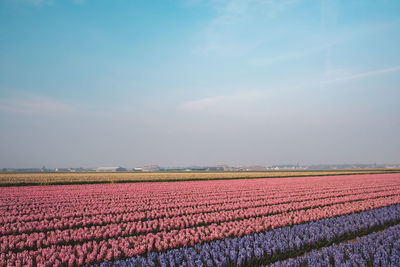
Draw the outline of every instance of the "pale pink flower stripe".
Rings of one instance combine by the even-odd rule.
[[[24,226],[20,227],[20,220],[14,223],[4,223],[0,228],[0,234],[5,235],[27,233],[39,231],[61,230],[76,227],[87,227],[112,223],[133,222],[138,221],[138,227],[145,229],[137,233],[148,232],[146,226],[139,220],[146,220],[146,224],[150,225],[151,231],[158,230],[168,230],[175,227],[172,225],[180,225],[182,220],[199,221],[203,224],[225,221],[219,218],[231,216],[229,220],[238,219],[237,213],[255,213],[245,217],[264,215],[278,213],[292,210],[308,208],[348,201],[353,201],[371,198],[383,197],[389,194],[400,193],[400,186],[390,186],[392,187],[383,189],[371,188],[366,190],[362,189],[326,195],[322,194],[316,194],[304,196],[292,197],[280,197],[279,199],[261,200],[254,199],[241,202],[229,203],[227,202],[220,205],[211,207],[205,206],[198,206],[198,210],[192,207],[172,210],[158,210],[157,213],[151,212],[138,212],[132,213],[126,212],[121,215],[121,213],[80,217],[61,216],[59,214],[57,219],[34,220],[29,218],[29,216],[24,216]],[[161,225],[154,228],[154,224]]]
[[[281,197],[282,192],[269,188],[268,192],[262,192],[254,190],[250,191],[241,190],[239,191],[232,191],[222,194],[212,194],[202,195],[200,191],[195,195],[201,198],[200,202],[197,198],[194,202],[189,199],[193,197],[193,193],[190,195],[180,193],[178,201],[174,196],[165,196],[165,192],[159,192],[158,197],[148,198],[148,196],[136,194],[132,195],[128,195],[123,197],[119,196],[118,202],[113,202],[112,210],[121,209],[132,208],[132,203],[140,204],[145,206],[139,206],[133,207],[137,211],[158,210],[158,209],[190,207],[197,206],[201,204],[209,206],[213,205],[218,206],[223,203],[249,200],[253,200],[259,198],[265,198],[265,194],[268,193],[268,198]],[[53,211],[55,205],[62,205],[70,210],[79,208],[79,205],[70,205],[73,204],[79,204],[79,202],[86,204],[90,203],[91,207],[95,209],[101,214],[105,214],[103,210],[105,206],[110,204],[114,200],[96,198],[96,202],[90,201],[82,195],[80,190],[75,194],[65,199],[61,198],[56,199],[49,197],[48,201],[44,200],[41,202],[25,199],[30,202],[22,207],[18,205],[8,204],[4,204],[0,209],[5,215],[9,217],[13,215],[20,216],[27,214],[40,214],[44,211]],[[291,197],[307,195],[313,192],[309,189],[299,187],[291,191]],[[324,192],[319,195],[348,191],[354,191],[354,186],[347,188],[340,188],[343,190],[324,188]],[[4,197],[4,202],[14,196],[13,195]],[[379,187],[387,187],[394,186],[389,184]],[[144,201],[152,201],[150,206]],[[79,198],[75,198],[75,195],[79,195]],[[80,214],[76,213],[78,217],[84,213]],[[182,198],[185,202],[180,202]],[[106,211],[110,213],[110,208]],[[371,186],[375,188],[379,186]],[[75,200],[73,202],[71,198]]]
[[[198,202],[190,202],[184,197],[173,206],[166,208],[157,203],[153,200],[151,205],[137,206],[132,205],[139,196],[133,197],[128,200],[124,199],[114,203],[111,208],[108,203],[99,199],[98,203],[90,203],[91,211],[77,211],[80,207],[88,204],[79,205],[78,203],[56,203],[63,206],[62,218],[74,217],[91,216],[115,214],[132,214],[133,211],[138,220],[144,218],[151,218],[170,217],[187,214],[225,210],[227,204],[236,205],[236,208],[244,208],[256,205],[268,205],[279,204],[294,201],[300,201],[340,196],[391,189],[399,185],[395,183],[387,185],[358,188],[351,187],[350,189],[336,190],[335,191],[327,190],[321,193],[317,193],[310,190],[302,190],[299,192],[292,191],[288,197],[286,192],[280,192],[280,194],[270,194],[255,192],[250,196],[233,195],[228,200],[221,197],[215,199],[204,197],[201,201],[208,200],[205,205]],[[61,217],[59,213],[55,213],[55,203],[51,204],[47,204],[35,203],[37,204],[24,205],[22,209],[17,205],[11,205],[0,207],[3,215],[0,219],[1,224],[20,221],[50,220]]]
[[[223,210],[223,204],[230,203],[238,203],[244,207],[249,202],[266,200],[266,205],[276,204],[293,201],[297,199],[302,200],[330,197],[341,195],[362,193],[369,188],[377,190],[381,190],[398,185],[397,183],[391,184],[380,185],[366,186],[360,189],[354,187],[353,185],[348,188],[345,187],[331,191],[321,186],[319,194],[313,189],[299,188],[300,186],[296,188],[300,193],[287,187],[277,193],[272,193],[267,190],[259,194],[259,190],[253,190],[253,194],[249,196],[243,196],[243,191],[239,190],[239,195],[233,191],[228,194],[229,199],[220,196],[216,199],[208,196],[203,197],[198,192],[196,195],[202,200],[190,201],[186,194],[181,194],[179,198],[175,197],[168,199],[166,206],[157,201],[163,196],[161,191],[158,197],[149,200],[151,204],[143,203],[144,198],[136,193],[127,200],[110,192],[105,192],[105,194],[112,195],[111,203],[106,199],[98,198],[93,202],[93,198],[89,201],[85,198],[86,193],[81,190],[70,196],[67,195],[60,198],[68,199],[68,202],[60,200],[59,194],[55,199],[49,196],[43,199],[43,203],[39,202],[22,206],[18,205],[0,205],[0,212],[4,215],[0,217],[0,223],[4,223],[18,221],[43,220],[48,220],[61,217],[59,213],[60,207],[62,207],[62,217],[76,217],[135,212],[137,214],[142,211],[146,213],[146,219],[150,216],[158,216],[160,211],[168,210],[173,217],[179,214],[173,214],[174,210],[185,214],[201,212],[200,210],[205,207],[214,211]],[[264,189],[277,190],[268,187],[264,185]],[[45,200],[49,200],[51,204],[45,204]],[[26,202],[31,203],[34,201],[26,199]],[[8,196],[7,199],[12,200],[12,196]],[[85,207],[90,205],[90,211]],[[143,217],[143,215],[138,215],[139,219]],[[184,210],[187,207],[190,211]],[[51,203],[52,199],[55,203]]]
[[[63,263],[71,265],[80,265],[129,257],[151,251],[158,251],[183,246],[188,246],[212,240],[264,231],[288,225],[357,212],[400,203],[400,175],[396,174],[289,178],[281,179],[261,179],[189,182],[64,186],[28,187],[0,188],[0,234],[0,266],[16,265],[18,260],[22,263],[55,265]]]
[[[4,235],[0,239],[0,245],[11,233],[16,237],[21,236],[21,240],[32,237],[36,239],[36,233],[28,235],[16,235],[17,233],[46,232],[46,239],[55,235],[54,230],[64,230],[58,234],[64,237],[68,236],[73,237],[79,236],[84,233],[91,239],[108,237],[107,233],[114,232],[122,227],[124,229],[132,229],[129,231],[120,232],[119,236],[124,236],[147,233],[157,231],[168,231],[174,229],[180,229],[202,225],[222,222],[279,213],[301,209],[305,209],[345,202],[365,200],[393,195],[400,195],[400,187],[398,186],[390,190],[369,193],[364,191],[361,194],[339,197],[326,198],[322,199],[271,205],[260,206],[253,208],[238,208],[237,205],[227,205],[226,210],[215,212],[207,212],[188,215],[170,216],[164,218],[142,221],[137,221],[135,216],[123,216],[117,215],[99,216],[95,218],[74,218],[62,219],[56,222],[44,220],[46,221],[25,222],[22,227],[20,223],[6,224],[0,227],[0,233]],[[96,226],[96,235],[93,234],[92,226]],[[57,243],[64,243],[65,239],[60,239]],[[130,217],[134,219],[133,222],[129,222]],[[69,229],[75,227],[80,227],[77,229]],[[68,239],[78,241],[73,238]]]

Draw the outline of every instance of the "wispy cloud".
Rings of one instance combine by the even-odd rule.
[[[249,59],[248,62],[251,66],[265,66],[280,62],[290,61],[300,59],[314,54],[320,52],[325,48],[329,46],[328,44],[324,45],[324,44],[318,46],[305,49],[298,49],[297,51],[291,50],[284,53],[279,54],[275,56],[269,57],[254,57]]]
[[[56,1],[52,0],[12,0],[13,2],[18,3],[26,3],[30,5],[37,6],[42,6],[55,4]],[[82,4],[87,0],[70,0],[72,3],[77,4]]]
[[[50,4],[54,3],[53,2],[53,0],[12,0],[13,2],[18,3],[26,3],[30,5],[37,6],[45,5]]]
[[[71,105],[63,103],[57,100],[47,97],[32,94],[24,92],[18,92],[12,96],[4,98],[0,98],[0,112],[4,112],[11,113],[29,115],[42,115],[53,116],[69,114],[75,114],[79,111],[77,108]]]
[[[265,99],[268,95],[268,91],[250,91],[246,92],[242,92],[229,95],[220,95],[193,100],[182,103],[179,107],[181,109],[191,111],[207,111],[228,113],[237,111],[241,111],[245,109],[251,108],[251,106],[261,100]]]
[[[179,105],[179,109],[190,111],[196,111],[216,113],[238,114],[244,111],[248,111],[260,104],[265,103],[265,100],[274,98],[278,94],[289,94],[289,92],[294,92],[300,89],[304,89],[313,86],[324,84],[331,84],[359,79],[368,78],[374,76],[387,74],[400,71],[400,65],[388,68],[358,73],[349,74],[349,70],[343,69],[332,71],[331,76],[335,75],[337,77],[327,80],[323,80],[319,82],[308,82],[287,87],[276,88],[275,90],[256,90],[236,93],[228,95],[219,95],[192,100],[184,102]]]
[[[296,5],[300,0],[272,0],[268,1],[258,0],[232,0],[222,1],[215,0],[208,1],[210,5],[214,10],[216,14],[206,25],[206,26],[199,34],[201,40],[199,46],[194,50],[207,53],[212,52],[222,55],[235,55],[244,53],[252,49],[259,41],[253,40],[244,41],[242,34],[242,30],[257,21],[271,18],[284,11]],[[260,33],[259,38],[263,38],[264,35]]]
[[[82,4],[86,2],[86,0],[72,0],[73,3],[78,4]]]
[[[296,44],[285,49],[283,48],[275,55],[265,57],[253,57],[248,59],[247,62],[252,66],[267,66],[279,62],[288,62],[296,60],[301,60],[325,52],[326,62],[326,71],[329,72],[332,70],[332,61],[331,57],[335,46],[353,42],[366,36],[372,35],[395,26],[399,26],[399,20],[387,22],[353,26],[346,28],[344,28],[332,35],[328,35],[319,33],[307,33],[303,40],[299,40]],[[263,45],[262,41],[257,44],[259,45]]]
[[[388,68],[376,70],[360,73],[348,75],[320,82],[323,84],[328,84],[340,82],[353,80],[358,79],[366,78],[374,76],[379,75],[390,73],[400,71],[400,65],[398,66],[396,66]]]

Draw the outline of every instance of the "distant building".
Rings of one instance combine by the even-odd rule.
[[[160,167],[157,165],[148,165],[150,166],[145,166],[137,168],[134,168],[135,171],[152,172],[156,172],[160,171]]]
[[[216,167],[222,170],[223,171],[230,171],[233,169],[227,165],[217,165]]]
[[[213,166],[212,167],[208,167],[207,166],[206,171],[212,172],[219,171],[224,171],[224,168],[222,167]]]
[[[191,166],[193,167],[186,168],[192,171],[198,172],[207,171],[207,167],[195,166]]]
[[[98,172],[119,172],[128,171],[124,168],[119,166],[117,167],[100,167],[95,169],[97,173]]]
[[[265,171],[268,169],[264,166],[257,165],[253,166],[248,166],[242,167],[246,170],[244,171]]]
[[[69,168],[56,168],[55,171],[58,172],[71,172],[71,169]]]

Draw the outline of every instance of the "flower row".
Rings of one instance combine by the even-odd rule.
[[[217,212],[193,214],[193,215],[176,216],[171,218],[162,218],[154,220],[136,221],[137,217],[133,214],[122,217],[115,223],[115,218],[102,217],[88,218],[71,218],[48,221],[40,221],[20,223],[7,224],[0,226],[0,244],[6,242],[10,243],[10,235],[14,243],[25,240],[35,240],[35,243],[29,242],[18,249],[22,249],[30,244],[31,247],[41,243],[46,244],[52,244],[67,243],[73,241],[88,240],[84,237],[91,239],[102,239],[114,237],[116,232],[120,236],[127,236],[165,231],[177,230],[192,227],[232,221],[255,217],[284,213],[290,211],[309,209],[347,202],[362,201],[400,195],[400,190],[395,190],[361,195],[357,195],[325,199],[290,203],[268,206],[260,206],[255,208],[239,209],[234,209]],[[123,222],[122,219],[132,218],[133,221]],[[45,232],[43,238],[39,238],[39,233]]]
[[[393,262],[394,255],[388,261],[390,248],[397,248],[397,256],[400,251],[400,224],[395,224],[400,222],[400,205],[396,205],[365,212],[332,218],[295,226],[282,228],[237,238],[228,238],[188,248],[173,249],[166,252],[154,253],[113,262],[104,262],[98,265],[103,267],[110,266],[244,266],[250,266],[275,263],[271,266],[331,266],[332,260],[338,266],[342,266],[345,258],[352,258],[351,255],[357,252],[367,259],[358,262],[360,266],[368,266],[371,255],[374,259],[371,266],[390,266],[382,263]],[[334,245],[326,249],[327,246],[381,229],[393,224],[397,225],[379,234],[373,233],[361,239],[357,237],[357,244],[349,243],[340,246]],[[376,255],[382,248],[386,251],[384,259]],[[303,254],[312,250],[306,257],[292,258]]]
[[[288,196],[287,194],[275,196],[261,196],[257,195],[250,197],[238,197],[234,200],[228,201],[221,200],[217,201],[211,201],[207,204],[189,203],[184,199],[180,200],[181,206],[166,209],[153,204],[148,210],[141,206],[136,206],[131,203],[122,206],[118,203],[110,207],[109,205],[91,205],[89,210],[86,206],[85,211],[78,211],[81,206],[68,206],[64,208],[55,208],[43,210],[39,214],[34,212],[23,215],[11,215],[0,218],[0,222],[7,228],[17,225],[20,222],[33,222],[46,221],[46,224],[56,224],[59,226],[64,223],[59,219],[68,219],[67,225],[73,223],[73,227],[78,226],[87,226],[95,224],[99,222],[99,217],[105,223],[112,223],[127,222],[141,220],[152,220],[165,217],[168,218],[185,215],[204,213],[216,212],[228,210],[243,209],[263,206],[267,206],[311,200],[327,199],[341,197],[356,195],[362,195],[396,190],[400,190],[400,186],[386,185],[379,187],[361,188],[342,191],[317,193],[303,192],[298,195],[293,195]],[[0,233],[5,235],[5,232],[0,227]],[[86,222],[89,220],[96,221],[96,223]],[[188,204],[187,206],[182,206],[182,202]]]
[[[269,179],[251,180],[250,184],[247,180],[223,181],[167,183],[124,184],[108,185],[58,186],[40,188],[36,187],[29,187],[0,189],[0,211],[4,214],[8,211],[17,211],[21,208],[62,207],[78,206],[76,208],[85,208],[80,204],[86,204],[91,207],[99,203],[116,206],[120,203],[130,203],[147,205],[153,203],[158,205],[167,204],[164,208],[179,206],[182,199],[186,202],[201,203],[205,200],[205,205],[213,199],[220,200],[235,200],[239,197],[253,197],[257,195],[276,197],[280,194],[289,193],[293,196],[299,193],[323,193],[331,191],[335,192],[367,186],[377,186],[398,184],[396,174],[385,174],[383,175],[360,175],[349,180],[347,176],[325,177],[311,177],[279,179]],[[28,210],[30,215],[33,210]],[[130,193],[134,191],[134,196]]]
[[[274,263],[269,267],[278,267],[323,266],[384,266],[393,267],[400,266],[400,224],[391,227],[382,232],[376,232],[360,238],[358,236],[355,242],[345,242],[338,245],[335,244],[331,246],[322,248],[321,250],[313,250],[308,254],[303,256]]]
[[[65,217],[75,217],[96,215],[119,214],[130,212],[142,212],[146,213],[150,216],[158,211],[168,211],[172,213],[186,210],[182,212],[193,212],[203,209],[210,209],[216,211],[219,209],[224,209],[223,205],[230,204],[242,208],[256,201],[264,205],[270,205],[293,201],[334,197],[343,195],[360,194],[375,191],[391,189],[399,184],[386,183],[370,185],[369,183],[361,184],[355,188],[341,185],[334,190],[321,187],[315,188],[298,188],[294,190],[289,187],[285,187],[281,190],[275,193],[257,190],[250,191],[245,194],[239,189],[230,195],[224,194],[217,197],[203,196],[198,192],[195,193],[196,200],[192,200],[187,194],[176,195],[172,198],[168,199],[166,203],[162,203],[156,197],[149,202],[143,201],[140,195],[135,195],[128,198],[120,199],[119,194],[111,195],[97,196],[89,201],[84,196],[78,195],[74,196],[64,195],[64,191],[60,190],[58,198],[68,198],[68,202],[56,203],[57,199],[52,199],[50,196],[42,197],[43,201],[54,200],[54,203],[37,203],[33,204],[22,195],[17,204],[0,207],[0,223],[39,220],[49,220],[60,216]],[[70,200],[74,197],[75,201]],[[85,195],[85,192],[80,192]]]
[[[119,232],[114,232],[112,238],[96,241],[97,240],[85,241],[86,237],[81,235],[82,239],[78,239],[76,243],[68,245],[63,244],[57,245],[51,245],[58,239],[52,239],[48,240],[48,247],[30,250],[26,249],[19,251],[8,250],[8,252],[4,251],[1,255],[3,264],[20,260],[24,262],[32,261],[36,264],[42,264],[47,263],[52,264],[72,262],[79,265],[86,264],[90,264],[103,261],[111,261],[143,254],[154,251],[163,251],[176,248],[192,246],[214,240],[253,234],[289,225],[298,224],[307,222],[371,209],[390,205],[400,203],[400,196],[395,196],[382,199],[371,199],[360,202],[352,202],[312,209],[285,213],[281,214],[247,219],[205,226],[175,230],[168,232],[160,232],[156,234],[149,233],[145,235],[121,237]],[[2,249],[7,250],[11,244],[2,244]],[[25,245],[24,241],[20,241],[15,246]]]

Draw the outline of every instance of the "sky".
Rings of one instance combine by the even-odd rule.
[[[152,164],[163,166],[246,165],[372,163],[400,163],[400,0],[156,0],[0,0],[0,167],[74,167],[123,166],[129,168]]]

